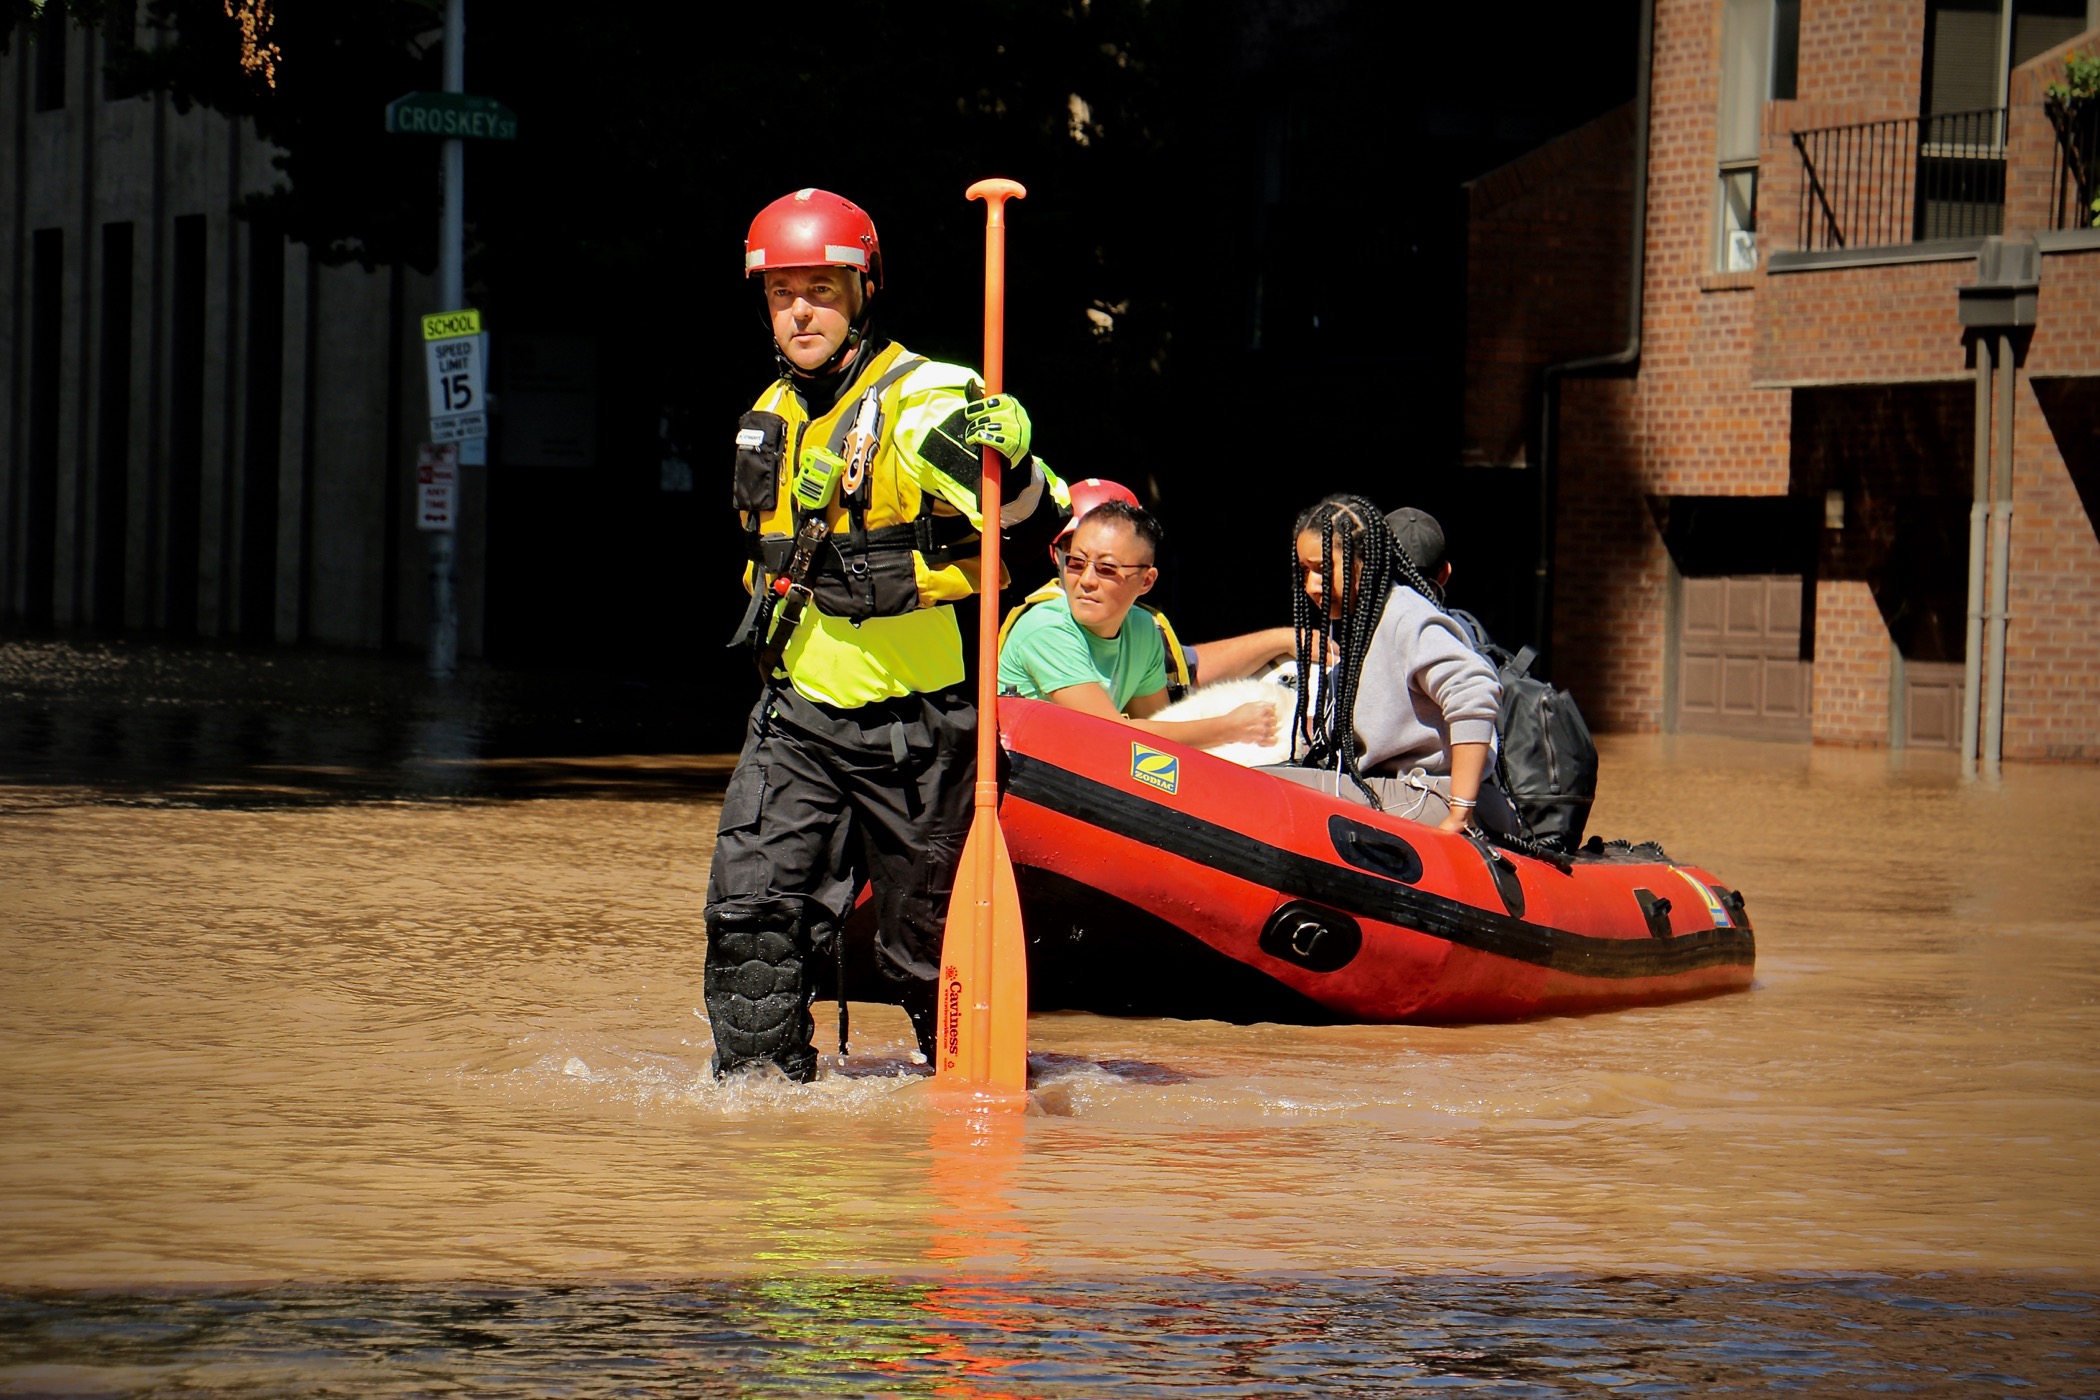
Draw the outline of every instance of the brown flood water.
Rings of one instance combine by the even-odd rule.
[[[2087,768],[2016,768],[1997,786],[1960,781],[1951,759],[1682,739],[1608,738],[1594,832],[1658,840],[1745,891],[1761,945],[1754,990],[1687,1004],[1505,1026],[1300,1028],[1051,1015],[1032,1019],[1036,1087],[1028,1116],[982,1123],[937,1112],[904,1065],[902,1014],[857,1005],[854,1057],[812,1087],[707,1081],[699,918],[716,807],[705,797],[182,807],[57,786],[0,788],[0,1288],[73,1290],[295,1281],[495,1281],[1001,1272],[1056,1276],[1527,1272],[1759,1275],[1805,1270],[2015,1274],[2087,1289],[2100,1271],[2100,775]]]

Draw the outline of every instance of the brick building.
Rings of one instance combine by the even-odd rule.
[[[1538,611],[1556,670],[1600,728],[1738,733],[1826,742],[1958,748],[1970,732],[2011,758],[2100,760],[2100,235],[2090,211],[2100,99],[2051,111],[2043,92],[2075,50],[2100,51],[2100,5],[2078,0],[1652,0],[1642,97],[1471,185],[1464,463],[1475,470],[1511,470],[1549,518]],[[1971,605],[1972,520],[1985,526],[1981,597]],[[2007,489],[2011,511],[1971,511]]]

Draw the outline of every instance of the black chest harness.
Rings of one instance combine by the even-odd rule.
[[[936,516],[928,511],[905,523],[868,529],[872,469],[885,426],[881,400],[889,388],[926,361],[906,354],[863,391],[851,412],[841,413],[822,445],[846,462],[837,488],[848,528],[843,544],[829,526],[826,508],[794,507],[794,535],[762,534],[760,522],[780,501],[786,473],[800,456],[807,423],[797,425],[791,439],[785,417],[763,409],[745,413],[738,426],[734,505],[744,516],[747,556],[756,569],[751,603],[730,646],[752,648],[761,676],[769,679],[811,600],[826,614],[859,623],[870,617],[904,615],[920,606],[915,558],[940,568],[976,553],[978,533],[964,516]]]

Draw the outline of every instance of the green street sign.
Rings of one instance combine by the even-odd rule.
[[[386,130],[392,133],[419,134],[446,137],[513,140],[517,132],[517,114],[493,99],[454,92],[419,92],[406,94],[386,106]]]

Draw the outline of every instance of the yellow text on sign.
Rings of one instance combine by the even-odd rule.
[[[427,341],[480,334],[482,328],[478,310],[473,308],[454,311],[430,314],[422,317],[423,338]]]

